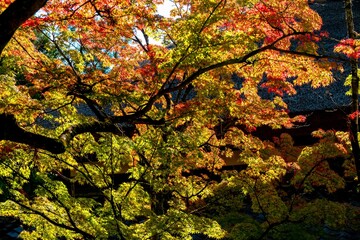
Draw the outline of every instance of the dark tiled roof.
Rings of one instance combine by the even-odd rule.
[[[349,74],[349,67],[345,65],[345,72],[341,74],[339,73],[335,74],[336,81],[329,86],[316,89],[314,89],[306,85],[297,88],[297,95],[293,96],[285,97],[285,100],[288,104],[290,111],[294,112],[298,112],[318,110],[332,109],[347,106],[350,104],[350,97],[345,95],[345,92],[350,88],[344,86],[344,80]],[[324,1],[324,3],[315,3],[310,6],[320,14],[323,19],[323,30],[329,32],[331,38],[338,39],[346,38],[346,27],[343,1]],[[360,32],[360,0],[353,0],[353,7],[355,22],[355,28]],[[329,40],[322,43],[320,49],[327,51],[331,51],[336,43],[336,41]]]

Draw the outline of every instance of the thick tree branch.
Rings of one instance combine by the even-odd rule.
[[[46,4],[47,0],[17,0],[12,3],[0,14],[0,55],[18,28],[28,19],[32,16],[42,7]],[[38,148],[44,149],[54,153],[60,153],[64,151],[64,147],[63,144],[56,140],[40,135],[25,131],[18,126],[13,115],[8,115],[3,112],[0,116],[0,125],[1,123],[0,136],[0,140],[8,140],[26,144]]]
[[[130,137],[134,135],[136,131],[135,124],[161,125],[165,123],[165,119],[153,120],[149,118],[128,119],[120,117],[113,117],[113,122],[98,122],[98,121],[76,125],[69,128],[61,134],[59,139],[50,138],[42,135],[26,131],[19,127],[14,116],[6,114],[0,114],[0,126],[7,126],[0,130],[0,140],[9,140],[14,142],[26,144],[32,147],[46,150],[52,153],[57,154],[65,152],[65,147],[76,135],[88,132],[90,133],[103,132],[110,132],[119,135]]]
[[[3,50],[14,34],[17,29],[28,19],[32,16],[41,8],[46,4],[47,0],[17,0],[12,3],[9,6],[0,16],[0,55]]]
[[[64,145],[58,140],[54,139],[41,135],[28,132],[24,130],[19,127],[14,116],[5,114],[0,114],[0,124],[1,128],[0,135],[0,140],[8,140],[20,143],[26,144],[35,148],[43,149],[55,154],[64,153],[65,149]]]

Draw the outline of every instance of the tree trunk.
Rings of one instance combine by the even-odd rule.
[[[350,137],[352,148],[356,169],[358,180],[360,179],[360,152],[358,135],[359,129],[359,118],[358,114],[359,110],[359,102],[358,97],[359,85],[358,68],[357,59],[350,59],[351,67],[351,73],[352,81],[351,79],[352,102],[352,113],[356,113],[354,118],[350,119]],[[346,18],[347,28],[348,37],[354,39],[356,38],[356,34],[354,26],[354,22],[352,8],[352,0],[345,0],[345,14]]]

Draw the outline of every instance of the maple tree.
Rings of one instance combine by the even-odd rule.
[[[263,125],[273,128],[291,127],[294,123],[304,121],[302,116],[290,118],[282,96],[296,94],[295,85],[309,84],[313,87],[325,86],[334,81],[331,70],[341,67],[317,53],[317,42],[327,35],[320,31],[322,22],[318,14],[309,8],[306,0],[190,1],[173,1],[174,6],[169,17],[161,16],[156,10],[161,1],[119,1],[115,0],[41,1],[1,1],[0,30],[1,67],[0,146],[0,215],[19,218],[25,227],[20,236],[25,239],[107,239],[191,239],[196,233],[215,238],[249,239],[269,236],[281,239],[281,231],[293,234],[299,231],[312,237],[325,226],[340,230],[350,225],[352,230],[359,230],[356,220],[359,208],[348,203],[340,203],[326,198],[346,187],[346,179],[354,182],[356,174],[348,133],[318,131],[313,134],[320,139],[314,146],[294,147],[290,136],[284,134],[272,142],[260,140],[251,133]],[[330,165],[339,159],[346,162],[343,174],[336,171]],[[232,157],[242,169],[223,170]],[[259,95],[259,88],[266,89],[272,96],[266,99]],[[284,184],[287,176],[290,180],[289,185]],[[312,196],[319,192],[322,197]]]

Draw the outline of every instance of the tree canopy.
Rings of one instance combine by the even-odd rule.
[[[305,120],[303,116],[290,117],[283,96],[296,94],[295,86],[309,84],[315,88],[328,85],[334,80],[332,73],[342,68],[333,58],[345,60],[349,57],[356,65],[359,58],[359,41],[353,38],[341,41],[336,50],[344,55],[319,55],[317,43],[328,34],[321,31],[322,19],[304,0],[218,0],[192,1],[174,0],[170,16],[164,16],[156,10],[163,1],[70,0],[0,1],[0,48],[1,54],[0,77],[0,129],[0,215],[19,218],[25,228],[20,237],[27,239],[191,239],[196,235],[214,238],[243,239],[279,238],[300,232],[310,239],[326,228],[356,231],[360,229],[356,217],[360,209],[349,202],[331,201],[332,197],[348,187],[346,181],[355,182],[357,175],[348,133],[320,130],[314,133],[320,142],[312,146],[294,146],[291,137],[284,134],[272,141],[263,141],[251,133],[259,127],[288,128]],[[266,89],[271,97],[265,98],[259,94],[259,89]],[[333,168],[340,160],[343,172]],[[230,159],[237,166],[229,170]]]

